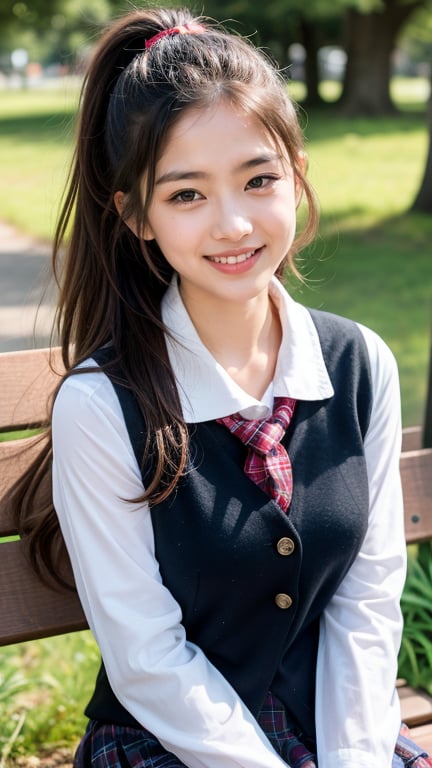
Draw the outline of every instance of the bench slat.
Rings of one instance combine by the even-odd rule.
[[[47,419],[49,397],[60,381],[60,377],[64,369],[59,348],[51,349],[27,350],[0,354],[0,429],[24,427],[35,424],[43,423]]]
[[[418,450],[422,448],[422,428],[419,426],[415,426],[413,427],[408,427],[403,429],[402,438],[402,452]]]
[[[410,728],[410,737],[415,743],[419,745],[430,755],[432,755],[432,723],[428,723],[417,727]]]
[[[403,687],[398,687],[398,693],[400,701],[402,721],[406,723],[409,727],[416,726],[432,720],[432,698],[425,692],[415,689],[405,684]]]
[[[41,439],[38,435],[26,439],[3,442],[0,442],[0,537],[10,535],[16,533],[16,528],[10,514],[7,502],[7,493],[14,483],[24,472],[38,453],[42,446]]]
[[[87,625],[77,594],[68,590],[52,589],[44,585],[36,578],[27,561],[21,541],[0,542],[0,555],[1,567],[0,572],[1,644],[5,645],[38,638],[86,629]]]
[[[401,455],[400,465],[405,509],[405,531],[407,543],[417,543],[432,538],[432,449],[424,449],[416,451],[406,452]]]

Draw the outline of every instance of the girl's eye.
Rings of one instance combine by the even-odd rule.
[[[278,177],[270,175],[261,175],[255,177],[248,182],[247,188],[254,189],[260,189],[269,186],[272,182],[276,181]]]
[[[178,192],[169,199],[173,202],[186,203],[191,203],[201,199],[201,195],[196,191],[191,189],[183,190]]]

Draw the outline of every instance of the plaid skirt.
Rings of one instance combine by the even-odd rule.
[[[185,766],[174,754],[167,752],[157,739],[148,730],[99,723],[91,720],[85,734],[77,750],[74,761],[74,768],[185,768]],[[317,761],[315,755],[303,744],[287,721],[286,714],[282,704],[269,694],[257,719],[276,751],[290,768],[300,768],[309,760]],[[414,743],[409,737],[409,731],[403,724],[396,745],[391,768],[431,768],[432,760],[423,749]]]

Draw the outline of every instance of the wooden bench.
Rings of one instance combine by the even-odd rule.
[[[77,595],[71,591],[50,589],[38,580],[27,561],[22,541],[16,540],[1,541],[2,537],[13,537],[17,532],[7,504],[7,491],[36,454],[39,439],[35,436],[19,440],[0,442],[0,645],[4,645],[84,629],[87,625]],[[0,432],[38,427],[46,421],[50,396],[60,380],[60,373],[63,369],[58,349],[53,352],[51,369],[49,349],[0,353]]]
[[[405,516],[405,532],[407,544],[415,544],[432,539],[432,448],[422,448],[423,429],[417,427],[404,429],[403,435],[401,461],[400,465],[404,498]],[[398,691],[401,704],[402,718],[410,728],[412,737],[432,755],[432,697],[423,691],[414,689],[402,681],[398,681]],[[432,625],[432,604],[431,606],[431,627]]]
[[[34,456],[37,437],[28,437],[23,440],[0,442],[0,646],[85,629],[87,625],[77,595],[69,591],[59,589],[53,590],[40,583],[29,566],[20,540],[4,540],[5,537],[13,537],[17,532],[7,505],[8,489]],[[51,368],[49,349],[0,354],[0,432],[32,428],[44,423],[47,417],[47,404],[50,395],[60,380],[62,365],[58,349],[53,351]],[[421,542],[432,538],[432,449],[421,448],[422,434],[420,427],[404,430],[401,469],[405,505],[406,543]],[[409,725],[414,739],[432,754],[432,698],[400,682],[399,687],[403,719]]]

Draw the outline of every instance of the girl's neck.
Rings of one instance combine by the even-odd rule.
[[[207,301],[204,313],[188,301],[186,307],[199,336],[212,355],[240,387],[257,399],[261,399],[273,378],[282,335],[280,320],[277,310],[266,291],[245,303],[229,302]]]

